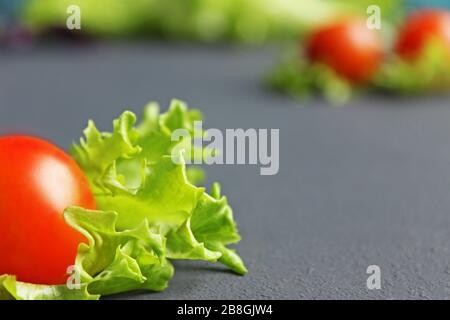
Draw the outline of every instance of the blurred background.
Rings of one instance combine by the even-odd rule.
[[[101,129],[110,129],[112,120],[126,108],[138,114],[149,100],[159,101],[164,110],[172,98],[182,99],[205,114],[205,126],[209,128],[280,128],[280,173],[274,176],[260,176],[255,166],[207,166],[208,182],[219,181],[233,208],[243,239],[237,248],[249,267],[249,274],[241,278],[201,262],[178,262],[176,276],[167,290],[156,294],[133,293],[119,296],[124,299],[287,299],[450,298],[450,292],[450,110],[448,95],[434,93],[411,97],[374,93],[359,95],[345,102],[345,108],[332,108],[320,97],[300,101],[272,92],[263,85],[264,79],[288,47],[298,47],[305,35],[319,25],[340,16],[351,15],[367,16],[367,7],[373,3],[380,6],[389,40],[395,28],[410,11],[425,7],[450,8],[448,0],[102,0],[0,0],[0,133],[20,132],[42,136],[66,148],[80,136],[89,119],[94,119]],[[366,267],[372,264],[380,265],[383,274],[382,290],[366,290]],[[78,4],[81,10],[81,30],[67,30],[67,6]]]
[[[371,1],[345,1],[321,0],[312,2],[305,0],[281,0],[277,1],[267,0],[191,0],[187,1],[173,0],[166,1],[150,0],[125,1],[121,0],[99,0],[95,1],[83,0],[70,1],[46,0],[2,0],[0,4],[1,12],[1,25],[3,36],[12,41],[21,35],[27,34],[37,37],[47,36],[55,32],[64,31],[68,14],[66,10],[69,5],[75,4],[80,6],[83,16],[82,35],[98,38],[134,38],[139,37],[147,39],[155,38],[192,40],[204,42],[231,41],[258,44],[271,40],[297,37],[302,30],[342,12],[359,12],[364,14]],[[377,1],[382,8],[385,17],[390,18],[399,12],[401,1],[383,1]],[[407,5],[411,7],[423,5],[425,1],[410,1]]]
[[[40,37],[64,31],[67,15],[66,8],[72,4],[79,5],[82,10],[83,20],[82,35],[98,38],[130,38],[192,40],[204,42],[230,41],[259,44],[270,40],[297,37],[299,33],[312,26],[336,15],[348,12],[357,12],[363,15],[370,4],[378,4],[382,9],[384,19],[389,20],[409,10],[422,7],[449,7],[448,1],[442,0],[373,0],[350,1],[334,0],[277,0],[191,0],[187,1],[175,0],[160,1],[156,0],[99,0],[95,1],[83,0],[0,0],[0,23],[3,41],[21,42],[25,36]]]
[[[29,40],[66,32],[67,7],[72,4],[79,5],[82,11],[82,34],[87,37],[124,39],[132,38],[184,40],[206,42],[230,41],[235,42],[259,44],[276,39],[297,38],[299,33],[315,24],[345,12],[358,12],[364,15],[368,5],[375,3],[381,6],[384,19],[391,19],[402,12],[403,7],[409,9],[425,5],[445,5],[445,0],[424,1],[420,0],[412,0],[408,1],[396,0],[359,1],[321,0],[310,1],[306,0],[193,0],[186,1],[176,0],[161,1],[157,0],[99,0],[95,1],[83,0],[0,0],[2,38],[4,42],[17,44]]]

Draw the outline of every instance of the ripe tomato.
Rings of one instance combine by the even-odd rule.
[[[423,49],[430,40],[435,39],[442,43],[449,53],[450,55],[450,11],[433,9],[428,9],[415,12],[410,15],[401,29],[395,47],[397,53],[402,57],[408,60],[413,60],[417,58]]]
[[[6,136],[0,138],[0,274],[9,274],[16,275],[18,280],[40,284],[62,284],[66,282],[67,276],[66,271],[69,266],[74,264],[78,246],[80,242],[86,242],[84,236],[65,223],[63,216],[63,210],[70,205],[76,205],[86,208],[95,209],[95,201],[83,172],[69,156],[57,147],[41,139],[25,136]]]
[[[368,29],[365,20],[358,18],[346,18],[348,19],[339,20],[330,24],[323,26],[312,32],[307,42],[306,48],[306,52],[311,61],[325,64],[332,68],[336,73],[354,83],[363,83],[369,80],[378,69],[382,59],[382,43],[381,39],[376,31]]]

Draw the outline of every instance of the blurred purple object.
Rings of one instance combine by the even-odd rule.
[[[28,47],[33,44],[34,40],[33,34],[30,30],[23,26],[18,24],[14,25],[10,25],[3,29],[0,35],[0,43],[4,46],[18,48],[23,48]]]

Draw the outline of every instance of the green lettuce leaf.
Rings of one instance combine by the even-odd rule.
[[[118,214],[117,227],[120,231],[137,227],[143,221],[148,221],[150,227],[159,231],[167,240],[167,258],[172,259],[196,259],[214,262],[218,260],[239,274],[245,274],[246,268],[235,252],[225,247],[240,240],[231,210],[225,199],[216,199],[208,195],[205,190],[192,184],[188,179],[185,158],[194,159],[197,152],[191,148],[191,138],[185,138],[178,142],[170,139],[174,130],[185,129],[192,137],[203,133],[194,131],[194,121],[201,120],[201,114],[195,110],[189,110],[183,102],[174,99],[166,113],[160,114],[158,105],[151,103],[144,109],[143,119],[139,124],[135,124],[136,117],[127,111],[114,121],[113,132],[99,133],[91,121],[85,132],[85,136],[73,149],[73,156],[86,173],[95,192],[98,208],[107,211],[113,211]],[[175,146],[180,152],[175,162],[171,154]],[[208,156],[208,152],[201,151],[200,157]],[[100,153],[106,145],[108,150]]]
[[[65,210],[65,218],[68,224],[85,235],[90,244],[81,244],[78,250],[76,265],[81,271],[82,281],[87,282],[89,292],[104,295],[139,289],[146,289],[154,291],[160,291],[166,288],[173,273],[173,268],[165,256],[165,238],[159,234],[151,231],[145,218],[136,228],[118,232],[116,226],[118,213],[105,211],[93,211],[75,207],[71,207]]]
[[[124,112],[119,119],[114,120],[113,125],[114,129],[112,134],[98,131],[93,121],[89,121],[87,128],[83,131],[86,139],[80,138],[80,145],[73,145],[72,150],[72,155],[77,162],[82,165],[82,168],[89,177],[93,177],[96,183],[92,183],[91,186],[95,192],[101,192],[96,188],[100,188],[104,191],[101,184],[101,179],[106,173],[109,167],[114,161],[120,157],[126,158],[131,156],[140,152],[140,148],[133,146],[130,140],[130,132],[136,120],[136,116],[130,112]]]
[[[0,300],[97,300],[101,296],[90,294],[87,290],[87,285],[82,283],[80,289],[74,290],[69,289],[66,285],[55,285],[51,286],[47,285],[38,285],[21,282],[16,280],[15,276],[3,275],[0,278]]]
[[[213,195],[203,194],[194,211],[190,220],[190,224],[192,232],[197,240],[204,243],[207,249],[221,253],[219,261],[235,272],[242,275],[248,272],[242,260],[233,249],[229,249],[226,245],[236,243],[240,241],[240,236],[237,231],[237,227],[233,217],[233,213],[226,198],[220,196],[220,187],[217,183],[213,185]]]

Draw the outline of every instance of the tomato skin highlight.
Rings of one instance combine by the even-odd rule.
[[[430,9],[426,10],[420,10],[409,15],[406,20],[399,33],[395,46],[395,50],[398,55],[407,60],[412,61],[418,58],[429,41],[436,40],[444,46],[447,50],[450,58],[450,11],[434,9]]]
[[[353,83],[360,84],[367,82],[377,71],[381,63],[383,56],[382,43],[381,39],[376,31],[368,29],[365,20],[351,17],[339,20],[329,24],[320,27],[311,33],[306,44],[306,53],[311,62],[322,63],[330,67],[339,75]]]
[[[63,217],[63,211],[67,206],[75,205],[89,209],[95,209],[95,201],[87,180],[82,171],[71,157],[57,147],[41,139],[27,136],[5,136],[0,138],[0,274],[8,274],[15,275],[18,280],[38,284],[64,284],[68,277],[66,273],[69,266],[74,264],[79,243],[88,241],[83,235],[66,224]]]

